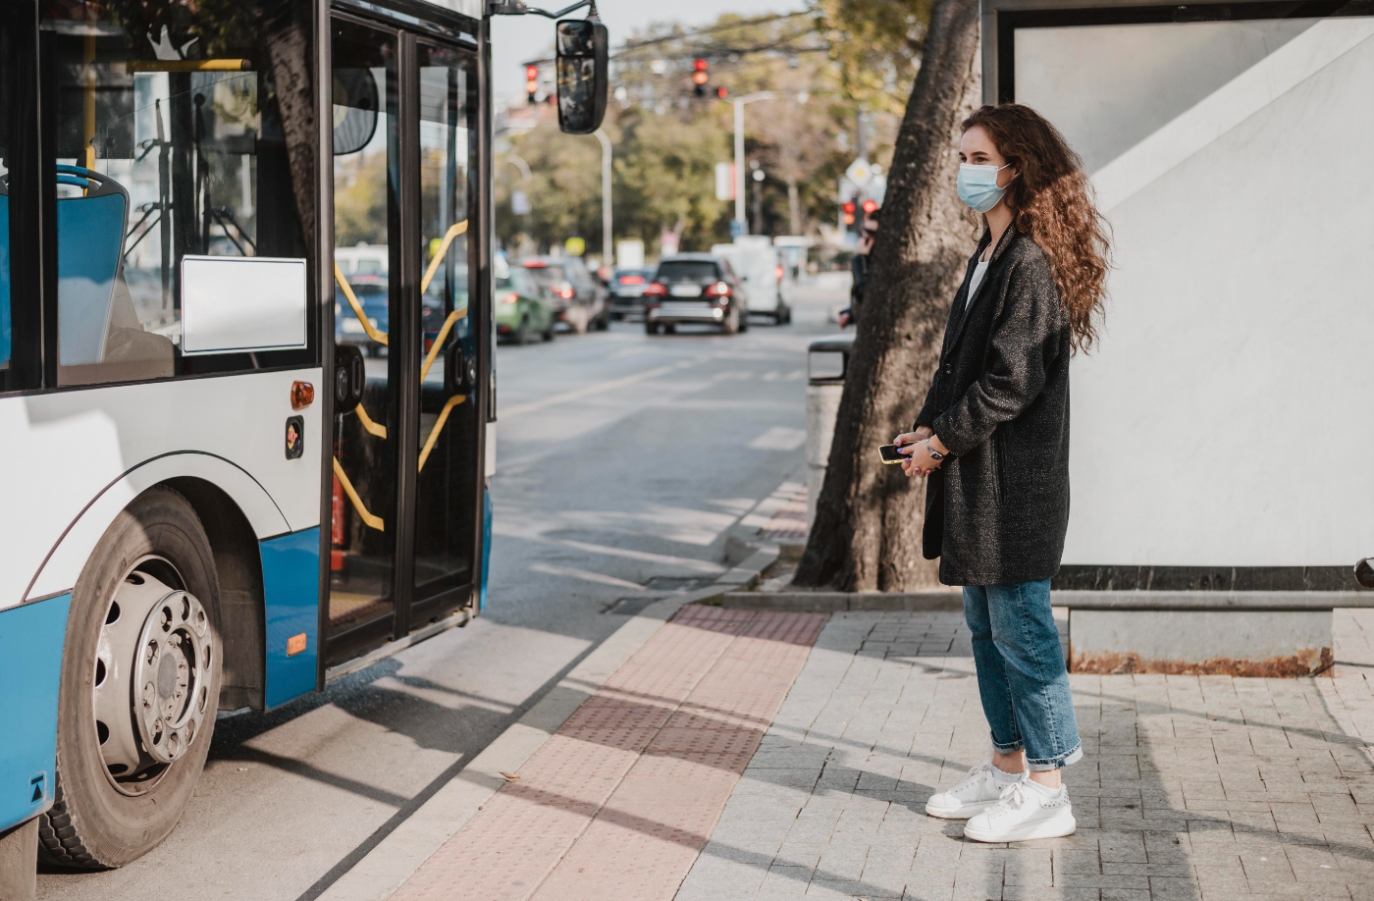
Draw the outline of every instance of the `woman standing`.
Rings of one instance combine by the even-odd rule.
[[[962,201],[985,217],[986,229],[953,303],[934,380],[912,432],[894,439],[908,457],[902,468],[910,476],[929,476],[923,543],[926,558],[940,557],[940,581],[962,586],[966,619],[971,631],[981,702],[991,730],[992,756],[957,785],[930,798],[926,810],[932,816],[967,820],[965,836],[978,841],[1003,842],[1068,835],[1077,827],[1059,771],[1083,756],[1063,656],[1051,611],[1050,579],[1059,569],[1069,513],[1069,363],[1072,352],[1090,347],[1102,308],[1108,249],[1104,222],[1094,206],[1080,160],[1053,126],[1027,106],[983,106],[963,123],[958,191]]]

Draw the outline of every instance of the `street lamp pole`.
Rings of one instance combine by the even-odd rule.
[[[732,101],[734,105],[735,204],[736,231],[742,235],[747,233],[745,211],[744,106],[754,101],[774,99],[775,93],[770,91],[761,91],[742,96]]]
[[[609,268],[614,266],[614,252],[612,244],[612,146],[609,138],[602,128],[598,128],[594,133],[601,143],[602,149],[602,186],[603,190],[602,209],[603,244],[603,265]]]

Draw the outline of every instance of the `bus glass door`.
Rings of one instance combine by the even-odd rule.
[[[332,27],[332,86],[335,261],[335,344],[360,348],[365,359],[366,385],[360,402],[352,409],[335,410],[328,629],[330,636],[390,633],[395,611],[398,399],[396,393],[399,359],[390,342],[391,312],[398,304],[399,286],[392,277],[400,214],[400,134],[397,60],[400,34],[347,19],[335,18]]]
[[[335,265],[335,343],[361,349],[368,379],[360,404],[335,411],[328,662],[334,663],[410,631],[466,602],[473,581],[480,492],[480,425],[476,400],[478,322],[475,297],[476,221],[476,54],[347,16],[335,16],[332,25]]]
[[[413,626],[467,599],[463,592],[472,582],[480,483],[476,390],[477,344],[475,289],[476,229],[468,226],[476,220],[477,104],[475,54],[451,46],[418,41],[419,243],[424,263],[420,284],[421,314],[417,325],[422,353],[414,538],[414,594]]]

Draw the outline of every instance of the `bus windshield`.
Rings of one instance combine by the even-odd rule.
[[[50,149],[58,180],[59,382],[79,384],[162,377],[240,365],[235,361],[183,358],[180,353],[181,261],[188,256],[307,258],[312,241],[314,149],[310,131],[311,77],[307,52],[311,6],[308,0],[262,0],[232,4],[189,4],[181,0],[105,3],[42,0],[41,27],[52,56],[57,91]]]

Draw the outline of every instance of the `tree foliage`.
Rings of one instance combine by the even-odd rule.
[[[684,250],[728,240],[734,203],[714,199],[714,164],[733,160],[733,106],[714,97],[716,87],[726,87],[731,98],[766,89],[779,97],[750,104],[746,111],[746,157],[761,166],[765,179],[746,183],[753,230],[771,234],[794,233],[817,235],[836,223],[838,178],[855,156],[859,110],[866,109],[865,152],[870,160],[884,165],[889,162],[906,88],[914,76],[929,0],[816,0],[804,13],[748,19],[729,13],[707,28],[689,32],[675,26],[658,26],[631,37],[612,59],[612,98],[605,128],[615,146],[613,219],[617,238],[639,237],[652,249],[663,231],[678,233]],[[526,187],[514,166],[497,163],[497,232],[504,245],[548,248],[575,234],[587,239],[589,249],[600,246],[600,156],[595,138],[560,135],[548,109],[535,129],[510,138],[510,150],[529,162],[534,178]],[[709,62],[708,97],[694,98],[690,78],[694,58]],[[516,188],[526,191],[534,210],[527,216],[513,216],[509,197]],[[761,192],[761,222],[752,223],[755,191]]]
[[[846,95],[874,109],[899,115],[906,102],[908,89],[918,68],[931,10],[931,0],[812,0],[818,27],[827,38],[831,57],[838,65],[840,84]]]

